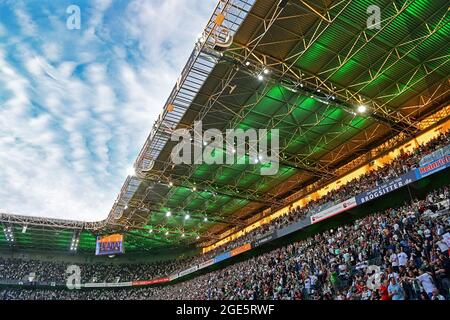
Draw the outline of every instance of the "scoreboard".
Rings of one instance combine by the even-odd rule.
[[[119,254],[124,253],[123,236],[122,234],[113,234],[111,235],[103,236],[99,236],[97,237],[96,248],[96,255],[108,255]]]

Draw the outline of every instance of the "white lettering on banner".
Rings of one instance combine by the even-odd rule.
[[[132,286],[132,282],[120,282],[116,283],[107,283],[107,287],[123,287]]]
[[[361,202],[364,203],[368,201],[372,200],[392,191],[404,186],[404,185],[402,181],[398,182],[400,183],[394,183],[394,184],[381,189],[372,193],[361,199]],[[405,185],[409,183],[410,182],[406,181]]]
[[[328,218],[345,211],[350,209],[356,206],[356,199],[357,198],[353,197],[336,205],[331,207],[311,216],[311,223],[316,223],[320,221]]]
[[[179,277],[181,277],[188,274],[193,272],[197,270],[198,268],[198,266],[194,266],[190,268],[183,271],[179,272]]]
[[[214,259],[209,259],[211,260],[208,260],[202,263],[200,263],[198,269],[206,268],[207,267],[213,264],[214,263]]]
[[[271,235],[265,236],[255,241],[256,245],[259,245],[264,243],[270,240],[272,240],[273,236],[273,234],[269,234]]]
[[[83,287],[88,288],[95,288],[106,287],[106,283],[87,283],[83,285],[85,286]]]

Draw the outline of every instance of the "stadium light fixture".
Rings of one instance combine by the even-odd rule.
[[[363,113],[367,111],[367,107],[364,105],[359,105],[357,109],[358,113]]]
[[[247,60],[245,63],[245,66],[249,66],[250,64],[249,60],[248,62]]]
[[[266,68],[264,68],[263,71],[264,74],[269,74],[270,72],[270,70]]]
[[[257,78],[259,81],[263,81],[264,79],[263,75],[261,74],[260,73],[257,77]]]
[[[14,236],[13,231],[11,227],[8,227],[3,229],[4,231],[5,237],[7,241],[8,242],[12,242],[10,243],[14,242]]]
[[[172,215],[171,211],[167,211],[166,216],[166,217],[170,217]]]
[[[183,239],[185,237],[185,233],[183,233],[182,235]]]
[[[128,168],[127,171],[127,175],[130,176],[134,176],[136,173],[134,167],[132,167],[132,166]]]
[[[201,238],[200,237],[198,234],[196,238],[197,240]]]
[[[166,230],[165,235],[168,236],[169,232],[167,231]]]
[[[153,229],[151,228],[149,231],[149,233],[153,233]]]
[[[194,192],[197,190],[195,186],[192,188],[193,193]]]
[[[173,186],[173,182],[171,181],[169,181],[169,186],[172,187]]]
[[[79,232],[75,230],[73,233],[72,239],[70,247],[70,251],[77,251],[79,242],[79,238],[80,234]]]
[[[186,220],[190,219],[190,215],[188,214],[185,215],[185,220]]]
[[[205,216],[203,220],[205,222],[209,221],[207,220],[209,219]]]

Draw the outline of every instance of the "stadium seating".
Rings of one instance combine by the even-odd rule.
[[[429,193],[425,200],[410,202],[399,208],[367,216],[352,223],[270,252],[178,284],[161,287],[109,290],[26,289],[8,288],[0,290],[0,299],[178,299],[334,299],[341,300],[434,299],[449,299],[450,268],[448,233],[450,222],[448,212],[449,186]],[[45,270],[49,277],[59,275],[61,265],[50,262],[22,261],[13,263],[9,261],[1,274],[16,278],[34,267]],[[103,279],[120,274],[125,270],[129,272],[149,272],[144,265],[136,266],[123,266],[115,271],[111,268],[91,265],[89,273]],[[447,207],[443,210],[435,205],[447,199]],[[369,270],[369,266],[376,266],[380,268],[377,276]],[[165,267],[163,263],[149,268],[154,271]],[[443,213],[437,216],[431,209],[438,210]],[[119,272],[114,275],[109,272]],[[371,287],[371,282],[376,288]]]
[[[435,220],[424,214],[425,209],[449,197],[448,187],[430,194],[425,201],[408,204],[403,207],[367,217],[350,226],[341,227],[334,232],[330,231],[303,242],[295,244],[183,283],[158,289],[148,288],[113,291],[89,291],[73,292],[57,289],[50,290],[6,289],[1,291],[0,298],[9,299],[18,299],[22,297],[42,299],[61,298],[80,299],[99,298],[111,299],[111,294],[124,294],[130,298],[246,299],[367,299],[380,298],[364,286],[368,274],[360,273],[368,263],[382,266],[386,277],[397,277],[400,271],[394,261],[396,256],[403,257],[402,250],[408,255],[407,263],[401,271],[402,282],[407,298],[417,299],[421,289],[420,281],[425,281],[425,288],[431,288],[424,276],[417,275],[423,267],[431,272],[434,284],[444,296],[448,296],[449,280],[449,259],[441,236],[448,231],[448,214],[443,218]],[[82,283],[91,282],[121,282],[142,280],[165,276],[210,258],[220,252],[232,249],[274,230],[308,217],[320,206],[341,201],[398,176],[418,166],[419,161],[426,155],[449,144],[450,136],[448,131],[409,153],[403,153],[387,165],[355,179],[302,208],[296,207],[286,214],[255,230],[204,255],[184,259],[148,264],[81,264]],[[33,260],[7,259],[0,258],[0,279],[6,281],[27,281],[31,272],[35,275],[33,280],[59,284],[65,284],[67,264],[62,262],[49,262]],[[428,294],[432,297],[433,292],[428,289]],[[243,279],[253,279],[249,283]],[[208,287],[207,291],[198,289]]]

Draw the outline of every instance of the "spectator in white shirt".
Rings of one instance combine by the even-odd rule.
[[[430,299],[432,298],[433,292],[436,288],[433,282],[433,280],[431,276],[422,269],[420,270],[420,274],[417,278],[419,281],[425,292],[426,292]]]
[[[408,255],[404,252],[403,248],[402,248],[400,253],[397,254],[398,264],[401,267],[405,267],[407,263],[408,259]]]

